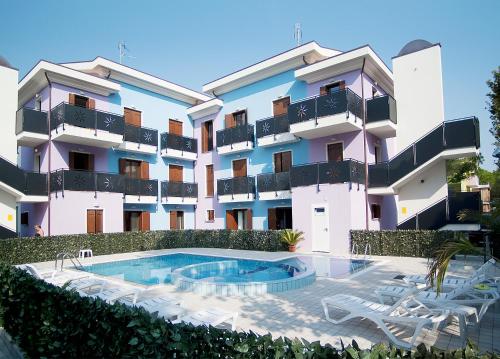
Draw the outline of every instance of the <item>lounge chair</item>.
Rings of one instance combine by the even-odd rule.
[[[198,326],[202,325],[215,327],[224,323],[229,324],[232,330],[236,330],[236,324],[238,313],[236,312],[231,312],[216,308],[211,308],[213,309],[201,310],[184,316],[172,322],[175,323],[179,323],[183,322]]]
[[[327,320],[334,324],[339,324],[351,319],[356,318],[368,319],[376,324],[388,337],[395,345],[406,348],[410,348],[414,346],[417,339],[424,327],[432,327],[437,330],[438,325],[445,321],[449,315],[449,311],[440,309],[431,309],[418,301],[411,294],[401,299],[391,306],[378,303],[360,298],[355,296],[343,294],[338,294],[333,296],[324,298],[321,301],[325,314]],[[389,329],[390,325],[407,327],[413,330],[413,334],[409,343],[398,338]],[[328,311],[331,307],[348,313],[337,319],[333,318]]]
[[[93,275],[89,273],[84,272],[64,271],[52,271],[49,275],[43,274],[34,266],[30,264],[23,264],[16,267],[27,272],[36,278],[43,280],[49,283],[57,286],[61,286],[65,283],[69,281],[93,277]]]
[[[140,297],[145,293],[141,292],[131,300],[130,297],[123,297],[118,299],[119,302],[130,306],[142,307],[146,310],[151,313],[157,313],[158,316],[163,318],[166,320],[175,320],[185,315],[186,311],[181,305],[180,300],[176,297],[165,295],[144,299]]]

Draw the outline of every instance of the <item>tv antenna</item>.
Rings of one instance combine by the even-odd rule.
[[[129,54],[130,50],[129,49],[126,45],[124,41],[120,41],[118,45],[119,53],[119,63],[122,64],[125,57],[132,58],[136,58]]]
[[[302,38],[302,34],[301,23],[295,23],[294,32],[294,39],[296,40],[297,46],[300,46],[301,44]]]

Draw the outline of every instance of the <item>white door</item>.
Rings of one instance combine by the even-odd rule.
[[[312,205],[312,232],[313,236],[312,240],[313,244],[312,249],[313,251],[330,252],[329,220],[328,204],[322,204],[320,205]]]

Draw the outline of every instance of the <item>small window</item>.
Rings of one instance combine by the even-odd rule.
[[[75,95],[75,105],[81,107],[87,108],[88,106],[88,100],[90,100],[86,97],[78,95]]]
[[[320,88],[320,95],[322,95],[331,94],[345,89],[345,81],[339,81],[325,85]]]
[[[209,222],[214,222],[214,211],[213,209],[209,209],[208,211],[207,209],[206,216],[206,221]]]
[[[376,146],[374,147],[375,163],[379,163],[382,162],[381,150],[380,146]]]
[[[21,215],[20,219],[21,223],[21,225],[29,225],[29,212],[22,212]]]
[[[371,204],[371,209],[372,219],[380,219],[381,217],[381,206],[378,204]]]
[[[208,152],[213,150],[213,121],[211,121],[213,120],[207,121],[202,124],[202,152]]]

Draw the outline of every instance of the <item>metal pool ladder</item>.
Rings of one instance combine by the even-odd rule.
[[[370,242],[369,244],[368,242],[365,246],[363,259],[366,260],[368,257],[368,259],[372,257],[372,250]],[[351,252],[351,258],[353,257],[358,258],[359,256],[359,248],[356,242],[352,245]]]
[[[83,269],[83,267],[81,263],[78,258],[74,255],[68,252],[62,252],[56,255],[54,267],[56,271],[59,258],[61,261],[60,268],[61,272],[63,269],[64,259],[69,259],[72,263],[75,268],[79,269]]]
[[[372,251],[371,244],[369,243],[367,243],[365,247],[364,260],[368,259],[367,258],[371,259],[372,257]]]

